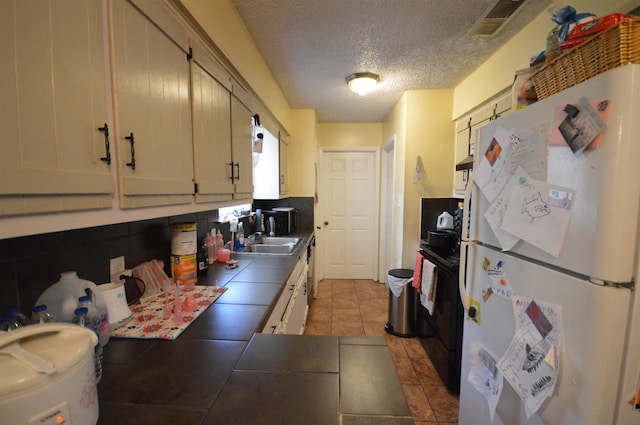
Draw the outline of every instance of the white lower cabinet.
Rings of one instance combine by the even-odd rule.
[[[290,276],[287,283],[261,333],[290,334],[303,334],[305,326],[308,308],[307,301],[307,273],[308,267],[305,256],[301,255]]]
[[[307,298],[307,272],[308,268],[307,264],[304,264],[303,272],[299,277],[294,292],[285,312],[283,318],[283,324],[281,333],[286,334],[295,334],[302,335],[304,331],[308,309]]]

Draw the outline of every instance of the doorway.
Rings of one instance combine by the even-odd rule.
[[[320,216],[317,222],[320,229],[318,250],[321,261],[321,277],[327,279],[378,279],[379,177],[379,148],[321,148],[319,156],[320,171],[318,197]]]
[[[393,264],[392,258],[393,250],[393,184],[394,172],[395,150],[395,135],[391,140],[384,145],[382,150],[381,173],[380,222],[379,266],[378,274],[381,282],[387,283],[387,271],[391,269]]]

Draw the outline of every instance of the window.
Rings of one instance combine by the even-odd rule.
[[[229,207],[223,207],[219,209],[219,222],[225,222],[230,221],[231,218],[244,216],[248,215],[251,211],[251,204],[240,204],[242,205],[237,205]]]

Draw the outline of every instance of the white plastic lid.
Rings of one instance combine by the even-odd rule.
[[[97,335],[92,331],[74,324],[56,322],[30,325],[0,335],[0,397],[12,395],[35,386],[47,384],[50,380],[68,371],[80,363],[89,355],[93,356],[93,348],[97,342]]]

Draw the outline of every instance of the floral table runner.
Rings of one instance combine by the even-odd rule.
[[[132,313],[131,319],[112,331],[111,337],[154,339],[163,339],[174,340],[221,295],[228,289],[224,287],[196,286],[190,288],[180,287],[179,295],[180,299],[179,307],[176,302],[175,291],[164,292],[145,298],[140,299],[140,303],[130,306]]]

